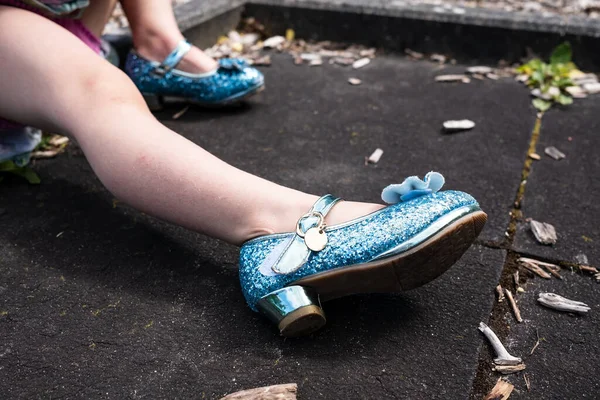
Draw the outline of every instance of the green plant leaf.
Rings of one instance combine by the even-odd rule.
[[[572,53],[571,46],[569,42],[564,42],[564,43],[556,47],[553,52],[550,59],[550,64],[554,65],[562,63],[565,64],[571,62]]]
[[[13,170],[17,168],[15,164],[11,161],[3,161],[5,162],[0,162],[0,172],[8,172]]]
[[[569,105],[573,103],[573,99],[571,96],[567,96],[567,95],[562,94],[555,100],[562,105]]]
[[[27,180],[30,184],[39,184],[41,181],[39,177],[31,168],[27,167],[23,167],[9,172],[22,177]]]
[[[548,101],[541,99],[537,98],[532,101],[533,106],[537,109],[542,112],[546,111],[551,107],[552,103]]]

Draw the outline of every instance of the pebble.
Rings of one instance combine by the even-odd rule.
[[[453,120],[445,121],[443,124],[444,129],[448,132],[455,132],[473,129],[475,127],[475,123],[473,121],[465,119],[466,120]]]

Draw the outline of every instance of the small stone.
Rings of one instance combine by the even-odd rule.
[[[537,241],[542,244],[547,245],[553,245],[557,242],[557,237],[555,229],[551,224],[540,222],[533,220],[530,223],[531,229]]]
[[[355,69],[359,69],[369,64],[371,61],[370,59],[365,57],[358,60],[353,63],[352,66]]]
[[[463,74],[451,74],[447,75],[440,75],[435,77],[435,81],[438,82],[462,82],[467,83],[471,80],[465,75]]]
[[[583,88],[587,93],[592,94],[600,93],[600,83],[596,82],[597,83],[589,83],[583,84]]]
[[[349,78],[348,81],[351,85],[359,85],[363,82],[360,79],[356,78]]]
[[[539,154],[535,153],[530,153],[529,156],[531,159],[536,160],[540,160],[541,158],[541,156]]]
[[[483,66],[475,66],[467,68],[467,72],[471,74],[477,74],[484,75],[492,72],[493,71],[491,67]]]
[[[263,42],[263,47],[266,48],[275,48],[280,45],[282,44],[287,40],[282,36],[274,36],[267,39]]]
[[[555,147],[553,146],[548,146],[550,147],[546,147],[544,151],[546,155],[550,156],[556,160],[560,160],[566,157],[567,156]]]
[[[460,131],[469,130],[475,127],[475,123],[473,121],[465,119],[466,120],[450,120],[443,123],[443,125],[444,129],[448,132],[456,132]]]

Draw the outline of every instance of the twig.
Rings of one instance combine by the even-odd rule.
[[[496,365],[493,369],[493,371],[499,372],[503,374],[510,374],[518,372],[523,370],[526,369],[526,365],[523,363],[516,365]]]
[[[524,373],[523,375],[526,386],[528,391],[532,390],[531,389],[530,380],[528,376]]]
[[[507,400],[514,389],[514,385],[506,381],[501,378],[499,378],[496,384],[492,389],[488,395],[483,400]]]
[[[557,269],[560,270],[560,267],[556,266],[552,266],[548,264],[542,264],[548,272],[549,272],[554,276],[557,278],[562,280],[563,279],[561,275],[558,273]]]
[[[518,291],[519,287],[519,272],[518,270],[513,274],[513,278],[515,289],[515,291]]]
[[[545,279],[550,279],[551,275],[546,272],[537,265],[530,261],[520,258],[519,261],[521,262],[521,266],[522,266],[532,272]]]
[[[530,352],[530,355],[534,354],[533,353],[539,345],[540,343],[539,333],[537,329],[536,328],[536,332],[537,340],[534,346]]]
[[[580,264],[579,268],[584,271],[593,273],[595,274],[599,272],[597,268],[589,266],[581,265]]]
[[[499,285],[495,288],[498,298],[498,303],[502,303],[505,297],[503,291],[502,287],[503,286]]]
[[[172,117],[173,120],[177,120],[178,119],[186,113],[189,109],[189,105],[187,106],[186,106],[181,110],[174,114]]]
[[[560,311],[582,313],[587,313],[591,308],[585,303],[568,299],[553,293],[540,293],[538,298],[538,302],[547,307]]]
[[[505,289],[505,294],[508,299],[515,316],[516,319],[519,323],[523,321],[521,317],[520,311],[515,301],[511,292],[507,289]]]
[[[521,358],[515,357],[509,354],[509,353],[500,341],[495,333],[484,323],[481,321],[478,329],[486,336],[493,348],[496,353],[497,357],[494,359],[494,363],[498,365],[516,365],[522,362]]]

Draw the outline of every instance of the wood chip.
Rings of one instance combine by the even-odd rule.
[[[497,285],[496,289],[495,290],[497,295],[498,303],[502,303],[505,297],[504,295],[503,290],[501,285]]]
[[[263,47],[266,48],[275,48],[280,45],[282,44],[287,40],[282,36],[274,36],[267,39],[263,42]]]
[[[532,272],[545,279],[551,279],[551,275],[549,274],[536,264],[529,261],[525,261],[521,258],[519,260],[522,266],[528,270]]]
[[[39,151],[35,151],[31,153],[31,158],[36,159],[47,159],[55,157],[57,155],[63,151],[62,149],[55,149],[53,150]]]
[[[383,153],[383,150],[379,148],[378,148],[368,157],[367,162],[373,164],[374,164],[378,163]]]
[[[556,160],[560,160],[566,157],[567,156],[555,147],[554,146],[550,146],[545,148],[544,153]]]
[[[444,129],[448,132],[456,132],[460,131],[469,130],[475,127],[475,123],[473,121],[465,119],[466,120],[453,120],[445,121],[443,124]]]
[[[517,269],[517,271],[513,273],[513,282],[515,287],[515,291],[518,291],[519,287],[520,289],[519,280],[519,272]]]
[[[63,136],[59,135],[54,135],[49,139],[48,143],[53,146],[58,147],[65,145],[70,141],[68,137]]]
[[[440,75],[435,77],[435,81],[438,82],[459,82],[468,83],[471,81],[470,80],[466,75],[462,74],[450,74],[448,75]]]
[[[578,86],[570,86],[565,88],[565,91],[574,97],[578,97],[581,96],[586,97],[586,93],[584,89],[582,87]]]
[[[494,70],[490,67],[486,66],[475,66],[467,68],[467,72],[471,74],[475,74],[484,75],[492,72]]]
[[[367,65],[371,62],[371,59],[366,57],[358,60],[353,63],[352,66],[354,69],[358,69],[362,68]]]
[[[509,365],[504,366],[502,365],[498,365],[494,366],[493,371],[495,371],[504,374],[512,374],[526,369],[526,365],[523,363],[516,365],[513,366]]]
[[[359,56],[362,57],[374,58],[376,54],[376,49],[374,48],[368,48],[370,49],[366,49],[359,51]]]
[[[220,399],[221,400],[297,400],[297,384],[293,383],[291,384],[286,384],[270,386],[246,390],[230,394]]]
[[[517,322],[521,323],[523,320],[521,316],[520,311],[515,301],[511,292],[507,289],[505,289],[505,294],[510,304]]]
[[[539,154],[535,153],[530,153],[529,156],[531,159],[536,160],[540,160],[541,158],[541,156]]]
[[[531,229],[537,241],[542,244],[547,245],[554,245],[557,240],[557,235],[555,229],[552,224],[531,220],[530,225]]]
[[[581,302],[568,299],[553,293],[540,293],[537,300],[541,304],[545,306],[559,311],[579,313],[587,313],[591,308],[586,304]]]
[[[589,83],[583,84],[583,88],[587,93],[592,94],[600,93],[600,83],[596,82],[597,83]]]
[[[251,60],[251,64],[255,66],[270,66],[272,62],[271,57],[270,55],[265,55],[265,56],[257,58],[253,60]]]
[[[442,64],[446,63],[447,57],[441,54],[433,54],[431,55],[430,56],[430,60]]]
[[[319,54],[309,53],[303,53],[300,55],[300,59],[301,57],[303,61],[310,61],[317,60],[321,60],[321,56]]]
[[[315,59],[310,61],[309,64],[309,66],[319,66],[323,64],[323,63],[322,59],[318,58],[320,59]]]
[[[349,78],[348,81],[351,85],[359,85],[363,82],[360,79],[356,78]]]
[[[423,59],[424,57],[423,53],[420,53],[407,48],[406,50],[405,48],[405,53],[410,57],[414,59],[419,60]]]
[[[336,64],[346,66],[352,65],[354,63],[354,59],[353,58],[341,57],[335,57],[330,60],[331,65],[332,64]]]
[[[174,114],[172,117],[173,120],[177,120],[178,119],[186,113],[189,109],[189,105],[187,106],[186,106],[181,110]]]
[[[496,384],[489,393],[485,396],[484,400],[507,400],[511,394],[515,386],[501,378],[499,378]]]
[[[472,76],[474,79],[481,80],[485,80],[485,76],[480,74],[472,74]]]
[[[500,78],[500,76],[494,73],[489,73],[487,75],[486,73],[486,77],[489,79],[494,80],[499,80]]]

